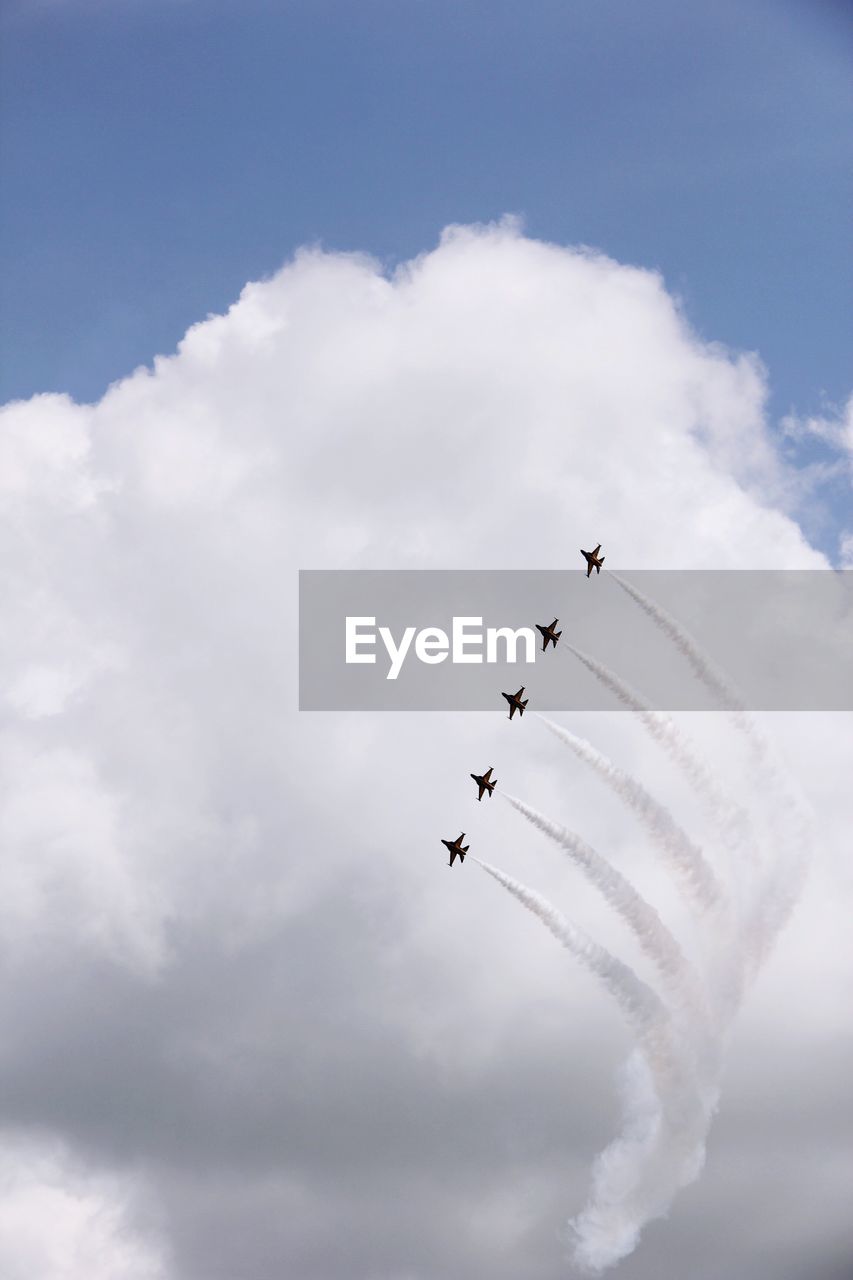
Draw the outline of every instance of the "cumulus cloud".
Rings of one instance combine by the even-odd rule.
[[[6,406],[0,415],[0,502],[5,628],[0,655],[3,862],[0,943],[22,984],[4,1005],[0,1084],[8,1124],[46,1126],[93,1158],[141,1168],[163,1200],[179,1280],[334,1273],[342,1249],[352,1275],[554,1276],[558,1222],[583,1198],[586,1169],[616,1102],[598,1081],[617,1057],[622,1030],[594,993],[477,875],[445,873],[437,840],[472,815],[466,773],[488,755],[518,791],[619,858],[636,858],[656,905],[679,916],[631,824],[547,741],[499,716],[300,716],[296,709],[296,570],[327,567],[566,567],[589,537],[602,540],[614,568],[739,566],[747,544],[751,567],[827,567],[774,497],[787,477],[765,423],[766,376],[757,360],[699,342],[658,276],[593,254],[535,242],[510,223],[447,230],[438,247],[388,275],[367,257],[304,251],[272,279],[248,285],[230,311],[192,327],[175,353],[113,385],[96,405],[52,395]],[[628,956],[632,945],[566,868],[483,804],[476,816],[476,848],[558,900],[569,891],[592,932]],[[707,838],[679,779],[620,716],[589,718],[584,733],[667,798],[691,832]],[[830,849],[845,816],[836,781],[850,752],[829,719],[813,776],[792,732],[794,766],[826,793]],[[696,733],[737,783],[736,764],[707,720]],[[791,1035],[788,1015],[770,1015],[773,1037]]]

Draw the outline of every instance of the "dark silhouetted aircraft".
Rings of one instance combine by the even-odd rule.
[[[591,552],[581,549],[581,553],[585,558],[587,562],[587,578],[591,575],[593,568],[599,573],[605,557],[598,554],[601,549],[601,544],[598,544],[595,549]]]
[[[490,766],[483,776],[471,774],[472,779],[477,783],[479,789],[478,800],[481,802],[484,792],[488,792],[490,797],[496,785],[497,779],[491,780],[492,767]]]
[[[536,629],[539,630],[543,637],[543,645],[542,649],[543,653],[547,649],[549,640],[555,648],[557,641],[563,632],[555,632],[554,628],[556,627],[559,618],[555,618],[550,626],[544,626],[536,623]]]
[[[464,838],[465,834],[463,831],[455,841],[450,841],[443,838],[441,842],[446,846],[450,854],[450,860],[448,865],[452,867],[457,854],[461,862],[463,862],[469,846],[462,846],[461,842]]]
[[[516,694],[509,694],[503,691],[502,695],[510,705],[509,718],[511,720],[516,710],[523,716],[524,710],[527,706],[529,699],[521,700],[521,696],[524,692],[523,685]]]

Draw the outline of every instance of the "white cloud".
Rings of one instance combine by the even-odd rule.
[[[326,735],[288,713],[294,662],[293,575],[298,567],[333,565],[564,565],[586,536],[606,537],[612,565],[684,567],[739,564],[746,544],[752,566],[822,565],[794,523],[755,495],[763,475],[771,485],[778,471],[761,412],[766,390],[759,365],[696,341],[656,275],[526,239],[510,225],[448,230],[440,247],[386,279],[367,258],[303,252],[273,280],[248,286],[229,313],[192,327],[175,355],[113,386],[97,406],[80,406],[61,396],[42,396],[2,411],[8,607],[16,619],[4,655],[3,684],[11,713],[45,722],[42,739],[29,727],[16,748],[24,752],[59,744],[104,791],[122,800],[124,822],[115,829],[115,865],[165,905],[159,926],[146,905],[156,953],[169,911],[184,911],[186,882],[200,875],[211,839],[227,864],[235,838],[268,840],[250,803],[224,820],[235,735],[266,761],[271,751],[305,765]],[[124,894],[104,893],[123,928]],[[24,875],[39,876],[37,861],[27,854]],[[267,827],[282,819],[266,799]]]
[[[822,441],[853,455],[853,395],[844,405],[831,414],[802,417],[792,414],[785,417],[781,424],[784,433],[791,439],[800,440],[811,437]]]
[[[0,1151],[0,1272],[6,1280],[133,1280],[166,1280],[164,1256],[125,1221],[129,1200],[128,1189],[117,1179],[82,1173],[57,1152],[14,1143]]]
[[[853,531],[842,534],[840,542],[840,567],[844,569],[853,569]]]
[[[481,849],[565,902],[594,934],[630,955],[630,941],[561,860],[491,804],[472,811],[465,782],[471,763],[498,763],[524,797],[570,821],[639,877],[669,910],[673,905],[629,818],[536,730],[484,716],[300,716],[296,709],[296,570],[309,567],[560,567],[576,564],[576,547],[601,539],[612,568],[742,567],[745,546],[751,567],[827,567],[775,500],[791,479],[769,443],[762,366],[695,338],[657,275],[526,238],[511,224],[448,230],[438,248],[387,277],[367,258],[305,251],[270,281],[248,285],[229,313],[192,327],[176,353],[114,385],[96,406],[53,395],[7,406],[0,417],[3,613],[14,620],[0,651],[6,780],[0,936],[10,958],[31,966],[35,1000],[45,980],[31,958],[44,949],[73,970],[103,960],[158,983],[182,1016],[157,1027],[155,1075],[190,1058],[198,1104],[218,1100],[201,1132],[276,1133],[290,1102],[249,1124],[240,1080],[289,1045],[282,1072],[346,1102],[360,1030],[350,1025],[352,995],[331,986],[321,1013],[310,992],[282,1013],[275,991],[249,985],[227,1019],[196,992],[188,1005],[203,1021],[185,1034],[186,1007],[177,1000],[195,946],[220,959],[269,948],[269,964],[299,973],[305,944],[291,940],[307,920],[346,970],[370,972],[362,1025],[431,1068],[412,1085],[411,1109],[425,1108],[442,1080],[474,1094],[525,1024],[533,1036],[581,1026],[596,1075],[609,1070],[620,1025],[589,985],[468,865],[450,880],[437,842],[466,815]],[[852,816],[839,782],[849,764],[849,727],[827,716],[805,746],[793,719],[786,731],[794,770],[820,793],[825,885],[803,910],[805,940],[819,924],[844,856],[838,833]],[[597,716],[578,727],[654,788],[704,837],[690,794],[624,718]],[[842,931],[834,959],[817,946],[810,960],[782,951],[777,972],[792,977],[801,965],[822,982],[826,999],[804,1008],[796,1034],[822,1041],[828,1013],[851,973]],[[364,937],[345,911],[323,905],[353,880],[364,887],[359,917],[390,895],[406,927]],[[741,785],[723,728],[698,717],[694,730],[735,787]],[[791,1021],[771,988],[757,996],[778,1041],[791,1047]],[[139,1144],[167,1142],[141,1088]],[[340,1059],[311,1072],[311,1046],[325,1042],[326,1018]],[[497,1183],[477,1203],[471,1222],[489,1222],[504,1194]],[[176,1121],[178,1145],[203,1142],[186,1118]],[[204,1197],[201,1182],[175,1199],[174,1213]],[[300,1167],[284,1133],[278,1158]],[[580,1125],[585,1102],[581,1094],[566,1103]],[[238,1257],[233,1274],[261,1276]]]
[[[156,934],[151,924],[151,904],[142,869],[131,861],[121,832],[120,799],[104,785],[89,754],[27,743],[24,737],[0,736],[0,776],[4,780],[0,807],[0,841],[12,856],[0,863],[0,921],[7,939],[28,952],[70,937],[148,968],[156,966],[161,956]]]

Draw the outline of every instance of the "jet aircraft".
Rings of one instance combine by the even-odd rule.
[[[524,692],[523,685],[516,694],[510,694],[503,691],[502,695],[510,705],[509,718],[511,720],[516,710],[523,716],[524,710],[528,704],[529,698],[522,701],[521,696]]]
[[[497,779],[491,780],[492,767],[490,766],[487,770],[484,775],[479,775],[471,774],[472,779],[477,783],[479,791],[478,797],[478,801],[481,801],[485,792],[491,796],[496,785]]]
[[[456,840],[452,842],[446,839],[441,840],[448,850],[450,854],[450,860],[448,865],[452,867],[457,854],[463,864],[465,856],[468,851],[469,846],[462,846],[461,842],[464,838],[465,834],[463,831]]]
[[[550,640],[555,649],[557,641],[561,636],[562,632],[555,632],[554,628],[556,627],[559,618],[555,618],[550,626],[544,626],[536,623],[536,629],[539,630],[543,638],[543,643],[542,652],[546,651]]]
[[[591,552],[581,549],[581,553],[585,558],[587,562],[587,577],[589,577],[594,567],[599,574],[605,557],[598,554],[601,549],[601,544],[598,544],[595,549]]]

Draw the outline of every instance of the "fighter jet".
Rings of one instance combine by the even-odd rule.
[[[536,623],[536,629],[539,630],[543,637],[543,643],[542,652],[546,651],[548,646],[549,640],[556,649],[556,644],[562,633],[553,631],[559,621],[556,617],[550,626],[544,626]]]
[[[458,855],[462,863],[470,846],[462,846],[461,842],[464,838],[465,834],[463,831],[455,841],[451,841],[444,839],[440,841],[446,846],[450,854],[450,860],[448,865],[452,867],[456,857]]]
[[[529,699],[521,700],[521,696],[524,692],[523,685],[516,694],[510,694],[503,691],[502,695],[510,705],[509,717],[510,721],[517,709],[522,717],[526,707],[527,707]]]
[[[477,783],[479,791],[478,797],[478,801],[481,801],[485,791],[491,796],[496,785],[497,779],[491,780],[492,767],[490,766],[483,776],[471,774],[472,779]]]
[[[601,544],[598,544],[595,549],[591,552],[581,549],[581,553],[585,558],[587,562],[587,577],[589,577],[594,567],[599,574],[605,557],[598,554],[601,549]]]

